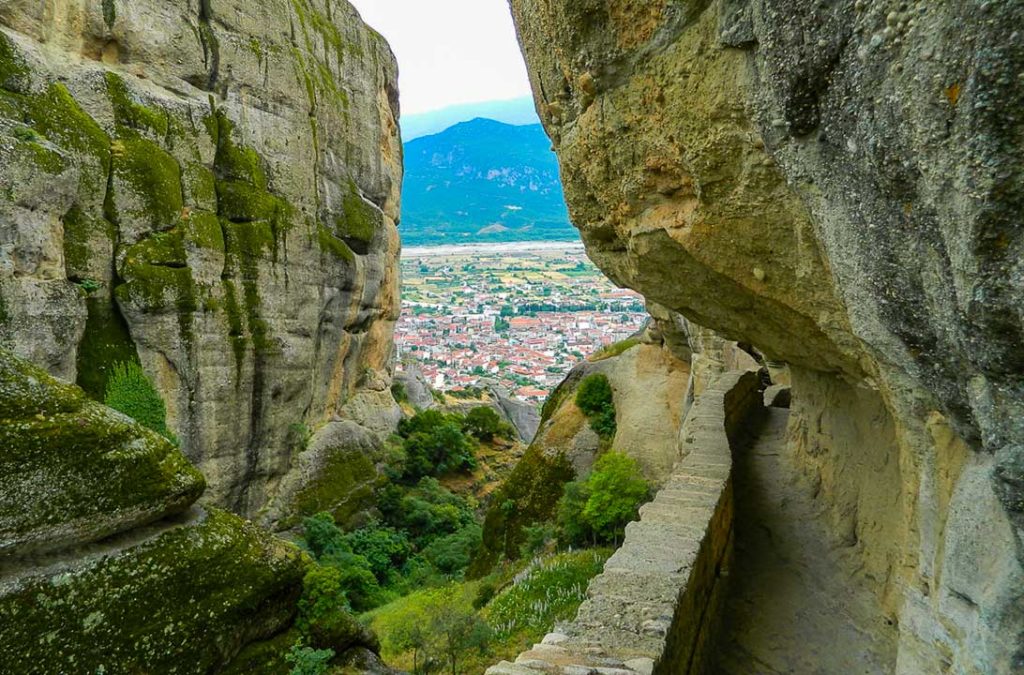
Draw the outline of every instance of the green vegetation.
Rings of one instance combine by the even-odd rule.
[[[537,560],[517,576],[512,585],[488,604],[486,615],[499,641],[518,635],[537,641],[559,621],[571,620],[584,599],[588,582],[602,570],[605,561],[611,554],[611,549],[593,549],[562,553]]]
[[[615,437],[616,429],[615,410],[611,385],[605,374],[596,373],[583,378],[577,390],[575,401],[578,407],[582,410],[589,420],[591,427],[601,438],[609,441]]]
[[[284,659],[293,666],[290,675],[321,675],[327,671],[330,660],[336,655],[333,649],[315,649],[297,641]]]
[[[611,543],[617,546],[623,534],[626,524],[637,519],[639,507],[650,499],[650,488],[635,460],[620,452],[607,452],[598,459],[590,476],[584,481],[574,481],[567,484],[557,509],[557,532],[560,543],[569,546],[603,543]]]
[[[510,439],[515,436],[514,428],[503,420],[493,408],[486,406],[478,406],[468,412],[463,422],[463,430],[467,433],[482,441],[490,441],[497,437]]]
[[[484,521],[483,545],[471,565],[467,574],[471,577],[478,578],[487,574],[503,558],[510,560],[518,559],[524,539],[524,527],[551,519],[565,484],[574,478],[575,472],[570,462],[564,455],[548,456],[538,447],[531,446],[499,489],[495,492]]]
[[[412,483],[426,476],[438,476],[445,473],[472,470],[477,464],[474,454],[474,442],[463,432],[463,419],[459,416],[446,414],[436,410],[426,410],[399,424],[399,433],[402,438],[405,457],[401,477],[405,482]]]
[[[177,440],[166,424],[166,407],[159,393],[155,388],[138,363],[129,361],[115,364],[108,380],[104,402],[108,406],[127,415],[153,431],[177,444]]]
[[[588,360],[592,362],[596,362],[615,357],[620,355],[640,343],[640,338],[635,336],[604,347],[590,356]]]
[[[611,551],[605,548],[548,555],[520,565],[503,567],[484,580],[451,583],[443,587],[419,590],[365,615],[363,619],[382,639],[382,654],[389,663],[417,674],[446,670],[450,672],[479,673],[497,660],[510,659],[542,638],[557,622],[572,619],[584,597],[589,580],[599,573]]]

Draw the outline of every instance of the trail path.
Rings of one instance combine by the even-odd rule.
[[[787,410],[772,408],[754,443],[734,453],[735,521],[735,562],[730,573],[730,589],[725,608],[725,625],[718,644],[718,662],[711,672],[732,675],[791,673],[795,675],[850,675],[894,672],[896,630],[889,625],[874,595],[857,576],[850,554],[832,547],[826,527],[806,489],[799,487],[795,472],[784,457]]]

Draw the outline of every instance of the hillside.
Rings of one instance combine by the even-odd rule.
[[[439,134],[416,139],[405,144],[406,175],[403,192],[403,210],[400,231],[406,245],[489,241],[556,240],[576,239],[577,234],[570,224],[562,193],[557,161],[541,125],[515,126],[487,119],[479,118],[452,127]]]

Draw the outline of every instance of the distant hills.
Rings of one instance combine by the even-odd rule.
[[[540,123],[532,97],[457,105],[430,112],[403,116],[401,120],[402,139],[407,142],[420,137],[439,133],[459,123],[477,118],[485,118],[513,125],[528,125]]]
[[[550,141],[539,124],[517,126],[490,119],[480,118],[454,125],[438,134],[421,137],[405,143],[405,173],[401,230],[404,244],[413,245],[538,240],[577,240],[579,235],[569,222],[555,155],[550,148]]]

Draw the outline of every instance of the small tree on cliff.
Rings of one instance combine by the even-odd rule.
[[[612,388],[608,379],[604,374],[596,373],[584,378],[577,389],[575,401],[577,405],[587,417],[593,430],[603,439],[609,440],[613,439],[617,430]]]

